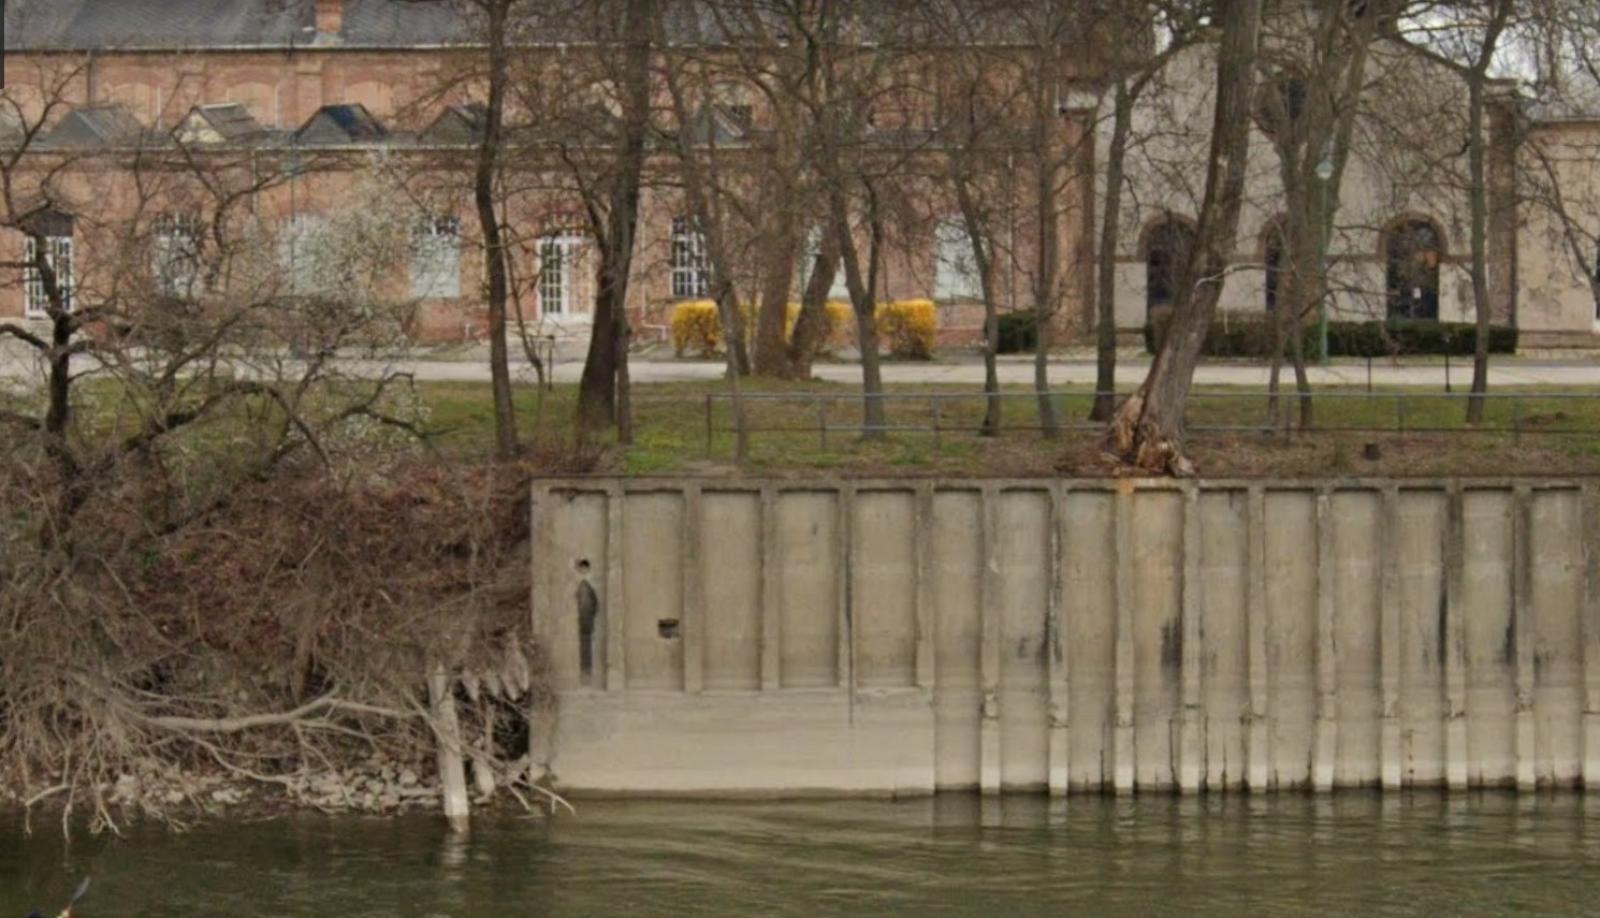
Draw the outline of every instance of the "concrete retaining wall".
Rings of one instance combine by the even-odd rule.
[[[944,788],[1048,792],[1498,785],[1600,785],[1600,497],[1596,484],[1542,481],[1176,482],[1038,481],[851,482],[582,480],[538,482],[534,497],[534,616],[557,692],[557,712],[534,752],[567,791],[638,793],[930,793]],[[591,671],[580,667],[580,605],[591,590],[596,610]]]

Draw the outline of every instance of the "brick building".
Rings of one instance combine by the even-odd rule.
[[[204,221],[188,216],[182,201],[205,193],[197,174],[281,174],[254,194],[249,211],[271,234],[272,265],[260,270],[290,287],[316,283],[308,274],[336,244],[329,236],[353,215],[403,210],[409,243],[373,283],[413,309],[410,331],[426,341],[482,335],[481,263],[467,172],[481,122],[479,82],[470,73],[482,53],[460,5],[389,0],[12,0],[6,11],[6,109],[0,127],[27,150],[17,170],[50,176],[51,199],[32,216],[81,295],[111,289],[135,273],[164,291],[185,280],[173,254],[199,243]],[[1471,294],[1463,292],[1463,197],[1456,191],[1396,196],[1391,176],[1358,164],[1341,200],[1336,314],[1345,318],[1408,314],[1444,320],[1466,318]],[[1584,152],[1561,158],[1567,209],[1558,221],[1532,203],[1517,202],[1495,228],[1491,255],[1497,316],[1525,328],[1525,342],[1543,347],[1590,346],[1596,341],[1595,242],[1572,229],[1589,225],[1600,236],[1600,202],[1590,203]],[[1196,210],[1194,176],[1203,169],[1208,51],[1203,46],[1173,66],[1174,76],[1139,117],[1164,124],[1166,152],[1129,167],[1135,193],[1119,255],[1117,325],[1133,334],[1170,293],[1170,265]],[[980,285],[947,189],[937,144],[908,162],[907,208],[882,265],[880,300],[934,299],[945,343],[974,342],[981,327]],[[592,247],[571,182],[551,180],[507,196],[502,209],[512,233],[516,305],[520,314],[581,335],[593,292]],[[1055,143],[1074,152],[1054,224],[1062,335],[1092,326],[1094,207],[1106,129],[1097,113],[1098,88],[1088,67],[1065,67],[1060,75]],[[629,308],[639,335],[661,334],[672,303],[707,295],[705,246],[667,164],[647,182]],[[1225,314],[1259,313],[1271,306],[1273,189],[1270,165],[1257,166],[1239,249],[1240,269],[1223,298]],[[1007,225],[1009,252],[993,278],[1004,308],[1030,307],[1038,221],[1012,214]],[[1580,106],[1555,113],[1533,107],[1516,111],[1522,138],[1555,138],[1564,150],[1579,151],[1600,133],[1600,117]],[[1,242],[16,276],[0,286],[0,318],[37,315],[41,291],[25,267],[22,233]],[[761,105],[736,100],[707,110],[708,128],[734,147],[764,120]],[[177,151],[193,173],[154,196],[134,165],[150,150]],[[1437,269],[1430,281],[1397,294],[1385,270],[1400,249],[1424,251]],[[583,55],[564,34],[525,39],[527,56],[559,68]],[[1019,170],[996,170],[1002,200],[1025,197]],[[139,229],[107,216],[147,213]],[[1517,164],[1518,148],[1497,148],[1502,164]]]

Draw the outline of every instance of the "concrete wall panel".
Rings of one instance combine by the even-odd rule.
[[[855,627],[853,668],[857,685],[908,687],[914,684],[916,660],[916,619],[915,494],[909,490],[863,491],[856,496],[852,510],[852,547],[855,554],[851,570],[851,612]]]
[[[1000,620],[1000,671],[1001,784],[1009,788],[1042,788],[1046,781],[1048,708],[1046,674],[1044,628],[1050,585],[1049,539],[1050,497],[1044,490],[1018,490],[998,494],[998,546],[995,599]]]
[[[760,496],[752,492],[707,492],[703,499],[703,520],[700,528],[701,550],[691,562],[700,564],[704,595],[704,687],[713,690],[757,690],[761,685],[762,571],[762,528]]]
[[[1533,677],[1533,710],[1536,727],[1536,779],[1542,784],[1568,786],[1576,784],[1581,776],[1583,686],[1581,618],[1572,612],[1583,607],[1583,555],[1582,502],[1577,490],[1533,491],[1530,497],[1531,621]]]
[[[1183,507],[1181,494],[1174,492],[1136,493],[1133,506],[1134,546],[1133,639],[1134,731],[1136,756],[1135,783],[1141,789],[1169,789],[1177,783],[1173,770],[1173,720],[1180,707],[1184,632],[1181,605]]]
[[[937,785],[942,788],[976,789],[979,782],[979,724],[982,701],[979,666],[982,547],[980,494],[976,491],[948,491],[935,495],[930,545],[934,583],[935,670],[934,707],[937,726],[935,756]]]
[[[1309,783],[1313,742],[1315,735],[1317,654],[1317,531],[1315,496],[1309,491],[1273,491],[1266,493],[1266,541],[1265,546],[1267,710],[1271,755],[1271,780],[1277,787],[1298,787]]]
[[[1381,503],[1377,494],[1369,491],[1337,491],[1332,498],[1335,608],[1334,639],[1338,652],[1336,716],[1338,724],[1335,783],[1341,786],[1375,785],[1380,777],[1379,765],[1381,698],[1381,591]]]
[[[684,607],[683,603],[684,499],[680,493],[660,492],[628,494],[623,505],[623,565],[625,600],[624,623],[627,683],[631,688],[681,690],[684,686]]]
[[[1248,539],[1247,494],[1242,489],[1203,494],[1198,502],[1201,516],[1202,680],[1205,713],[1206,787],[1212,790],[1241,787],[1245,777],[1245,736],[1242,723],[1249,708],[1246,617],[1247,602]]]
[[[1504,490],[1467,490],[1462,497],[1463,583],[1461,600],[1465,638],[1465,710],[1470,783],[1494,786],[1514,779],[1516,686],[1512,609],[1513,591],[1513,496]]]
[[[1062,501],[1066,520],[1063,556],[1065,567],[1063,606],[1065,656],[1069,674],[1069,774],[1073,789],[1097,789],[1112,779],[1109,765],[1115,684],[1115,553],[1113,496],[1103,492],[1069,491]]]
[[[781,684],[785,687],[808,687],[835,686],[839,680],[838,646],[840,630],[837,583],[839,567],[837,502],[835,494],[827,492],[784,492],[777,502],[780,573]]]
[[[1448,520],[1447,494],[1441,489],[1401,491],[1398,506],[1400,642],[1399,649],[1400,711],[1405,783],[1427,785],[1442,784],[1444,755],[1443,655],[1445,640],[1444,544]]]

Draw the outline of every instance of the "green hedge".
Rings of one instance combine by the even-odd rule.
[[[1037,315],[1031,311],[1023,312],[1019,311],[1003,313],[998,316],[998,343],[997,352],[1001,354],[1032,353],[1037,347]]]
[[[1454,355],[1469,356],[1476,352],[1477,327],[1470,323],[1445,323],[1420,320],[1392,320],[1361,322],[1336,321],[1328,323],[1328,344],[1331,357],[1384,357],[1414,355]],[[1273,343],[1271,323],[1263,318],[1219,317],[1208,330],[1203,349],[1203,355],[1217,357],[1270,358]],[[1489,351],[1495,354],[1511,354],[1516,352],[1518,337],[1516,328],[1494,325],[1490,330]],[[1170,320],[1167,315],[1157,315],[1144,329],[1146,349],[1153,354]],[[1314,357],[1318,352],[1318,327],[1309,323],[1303,330],[1304,353]]]

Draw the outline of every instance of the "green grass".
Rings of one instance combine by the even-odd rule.
[[[634,393],[635,442],[626,448],[608,442],[596,470],[640,476],[682,474],[787,474],[820,469],[844,475],[1092,475],[1112,472],[1099,453],[1100,428],[1085,421],[1093,397],[1087,389],[1068,389],[1056,400],[1063,423],[1083,426],[1052,442],[1039,436],[1035,399],[1026,387],[1006,388],[1000,437],[978,437],[984,404],[977,386],[889,386],[885,406],[890,425],[928,428],[863,439],[856,386],[815,382],[804,384],[746,381],[747,456],[736,462],[735,415],[725,382],[636,385]],[[1411,400],[1398,409],[1393,395],[1424,390],[1328,390],[1341,395],[1314,401],[1317,427],[1349,430],[1300,435],[1280,429],[1297,416],[1297,401],[1283,399],[1279,430],[1267,433],[1265,397],[1240,398],[1246,391],[1211,386],[1191,399],[1189,451],[1206,475],[1409,475],[1588,474],[1600,472],[1600,390],[1592,400],[1556,400],[1547,390],[1519,389],[1520,403],[1490,401],[1484,426],[1474,431],[1464,425],[1464,400],[1435,398]],[[476,383],[420,383],[417,388],[429,410],[436,443],[446,455],[465,459],[487,455],[492,441],[492,413],[488,386]],[[516,392],[522,438],[538,446],[572,442],[576,387],[559,386],[541,397],[529,387]],[[1526,431],[1519,444],[1508,431],[1518,422]],[[938,393],[965,396],[935,403],[928,396]],[[1368,443],[1376,444],[1380,459],[1365,458]],[[1207,433],[1206,426],[1253,429]],[[709,445],[706,436],[708,394],[712,429]]]

